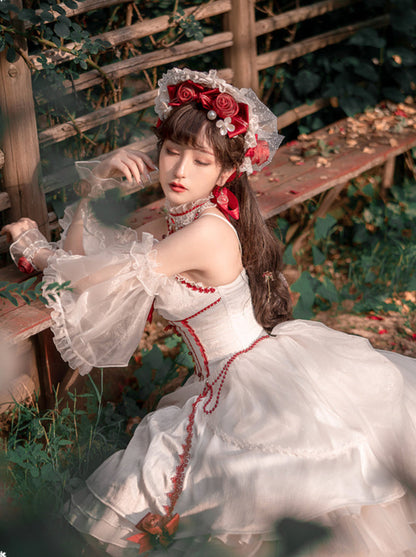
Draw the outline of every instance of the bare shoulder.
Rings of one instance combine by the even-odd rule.
[[[209,209],[202,214],[199,219],[192,223],[192,227],[195,233],[199,233],[202,237],[206,236],[209,238],[228,240],[232,242],[238,241],[238,237],[236,231],[233,226],[219,210],[215,209]]]

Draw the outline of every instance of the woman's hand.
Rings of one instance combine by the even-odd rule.
[[[1,229],[0,234],[2,235],[6,235],[7,241],[11,243],[15,241],[25,232],[31,229],[38,229],[38,226],[36,222],[28,218],[24,217],[13,223],[6,225]]]
[[[148,155],[139,151],[128,148],[124,148],[118,150],[101,161],[93,170],[93,174],[100,178],[107,178],[124,176],[130,184],[134,182],[144,185],[151,182],[149,171],[158,170]]]

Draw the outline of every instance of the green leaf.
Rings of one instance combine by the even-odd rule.
[[[313,287],[313,280],[309,272],[304,271],[296,282],[291,286],[291,290],[300,293],[300,297],[294,311],[294,318],[302,318],[309,319],[314,315],[312,309],[315,299],[315,293]]]
[[[70,34],[70,30],[67,24],[62,22],[57,22],[54,26],[54,31],[58,37],[63,38],[67,38]]]
[[[325,254],[314,245],[312,245],[313,264],[316,265],[320,265],[324,263],[326,259],[326,258]]]
[[[378,32],[374,29],[370,28],[366,28],[360,30],[353,36],[349,40],[350,44],[362,46],[367,47],[374,47],[378,49],[385,47],[386,42],[384,38],[379,36]]]
[[[40,19],[36,14],[35,10],[29,9],[23,9],[19,11],[19,15],[18,16],[20,20],[27,21],[31,23],[36,24],[39,20]]]
[[[174,334],[165,339],[164,342],[165,346],[170,349],[174,348],[175,347],[181,342],[181,338],[178,335]]]
[[[289,244],[285,250],[283,256],[283,263],[289,265],[296,265],[297,263],[293,255],[293,244]]]
[[[309,70],[303,69],[297,75],[294,81],[294,84],[296,89],[300,95],[305,96],[307,95],[317,88],[321,81],[321,78],[319,74],[314,73]]]
[[[3,290],[1,291],[0,292],[0,299],[1,297],[5,298],[11,302],[14,306],[18,306],[18,302],[16,298],[12,296],[9,292]]]
[[[329,278],[325,276],[323,280],[323,283],[319,286],[317,290],[317,294],[323,298],[333,303],[337,303],[339,300],[339,295],[335,285],[331,282]]]
[[[29,289],[34,283],[36,281],[37,277],[31,277],[23,283],[23,285],[22,289],[25,291]]]
[[[330,230],[333,228],[337,221],[334,217],[330,215],[326,215],[324,218],[318,217],[314,226],[314,236],[317,241],[321,240],[325,238],[329,235]]]

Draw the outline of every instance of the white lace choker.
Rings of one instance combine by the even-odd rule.
[[[210,198],[205,198],[192,202],[172,207],[167,200],[166,205],[166,222],[167,220],[168,233],[171,234],[178,230],[183,228],[197,219],[203,211],[209,208],[217,207],[211,200],[213,196],[208,197]]]

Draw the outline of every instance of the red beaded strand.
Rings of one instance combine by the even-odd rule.
[[[235,360],[239,356],[248,352],[254,348],[259,342],[269,337],[265,335],[260,337],[255,341],[248,347],[234,354],[226,363],[214,381],[211,384],[207,381],[206,385],[207,395],[209,391],[209,397],[203,406],[203,410],[206,414],[210,414],[214,412],[218,406],[221,394],[227,374],[231,365]],[[214,395],[214,385],[219,381],[220,381],[214,405],[211,409],[206,409],[212,400]]]

